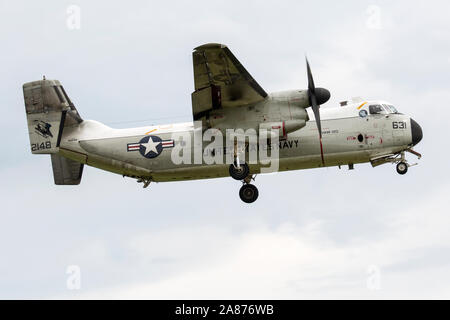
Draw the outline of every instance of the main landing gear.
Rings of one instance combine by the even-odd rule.
[[[241,180],[243,183],[242,187],[240,188],[239,195],[242,201],[246,203],[252,203],[257,200],[259,193],[257,187],[254,185],[250,184],[251,180],[254,180],[254,175],[250,174],[250,170],[248,164],[240,161],[238,154],[239,154],[238,150],[238,146],[235,140],[234,145],[234,152],[233,156],[235,161],[229,166],[229,173],[232,178],[236,180]]]
[[[239,191],[239,195],[242,201],[246,203],[252,203],[257,200],[259,194],[258,190],[256,186],[250,183],[254,178],[250,173],[249,167],[247,163],[240,163],[238,158],[234,163],[230,165],[229,170],[230,175],[233,179],[238,180],[242,180],[243,184]]]
[[[259,193],[257,187],[249,183],[255,178],[250,174],[249,167],[247,163],[241,163],[240,164],[238,160],[229,166],[229,171],[230,175],[233,179],[238,180],[242,180],[243,184],[239,191],[239,195],[242,201],[246,203],[252,203],[257,200]]]

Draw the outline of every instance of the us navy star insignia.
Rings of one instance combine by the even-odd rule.
[[[127,152],[134,151],[139,151],[141,155],[147,158],[154,158],[158,156],[165,148],[170,148],[174,147],[174,140],[170,139],[171,140],[163,140],[157,136],[152,135],[150,136],[146,136],[141,139],[138,143],[127,143]]]
[[[145,149],[144,155],[145,155],[146,157],[149,152],[159,153],[157,150],[157,145],[158,147],[161,143],[161,141],[154,142],[152,138],[150,138],[147,143],[141,143],[141,147],[142,145]]]

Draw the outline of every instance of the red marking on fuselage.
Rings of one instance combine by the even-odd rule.
[[[324,157],[323,148],[322,139],[320,137],[320,147],[321,155],[322,163],[325,167],[324,159]]]

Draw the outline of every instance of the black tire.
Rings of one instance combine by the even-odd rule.
[[[408,165],[404,162],[399,162],[396,167],[397,173],[403,175],[407,173],[408,169]]]
[[[236,164],[231,164],[229,168],[229,173],[232,178],[236,180],[242,180],[246,178],[249,174],[249,168],[247,164],[245,163],[240,163],[240,167],[239,168],[234,165]]]
[[[252,203],[257,200],[259,193],[257,187],[251,184],[245,184],[240,188],[239,195],[240,197],[243,202],[248,203]]]

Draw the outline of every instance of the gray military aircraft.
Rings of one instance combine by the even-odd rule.
[[[252,204],[258,197],[258,190],[251,182],[257,174],[271,171],[266,169],[268,164],[275,163],[273,171],[282,171],[346,165],[352,170],[356,163],[370,162],[374,167],[386,163],[395,163],[398,174],[405,174],[410,165],[405,157],[405,152],[410,152],[420,159],[421,155],[412,149],[422,138],[422,130],[418,123],[405,114],[399,113],[392,104],[384,101],[368,101],[357,99],[342,102],[340,107],[320,109],[321,105],[329,100],[331,94],[327,89],[315,87],[310,65],[306,59],[308,88],[304,90],[292,90],[268,94],[252,77],[227,47],[221,44],[205,44],[194,49],[193,56],[195,90],[192,94],[193,122],[124,129],[113,129],[97,121],[83,120],[59,81],[45,79],[24,84],[23,89],[32,154],[50,154],[55,184],[60,185],[75,185],[80,183],[84,164],[136,179],[146,187],[152,182],[176,181],[224,177],[229,176],[243,182],[239,195],[244,202]],[[253,149],[261,159],[249,159]],[[229,130],[239,132],[230,138]],[[266,157],[260,156],[264,150]],[[256,143],[252,136],[257,137]]]

